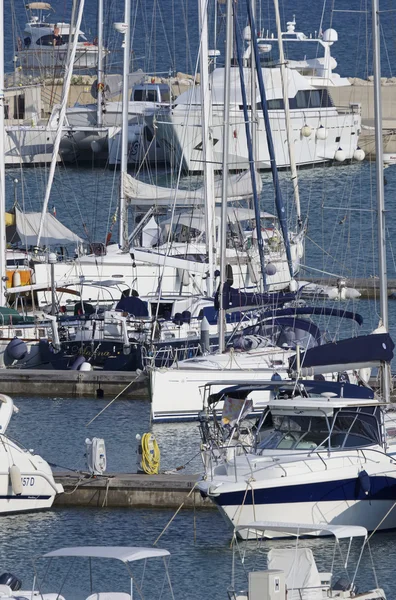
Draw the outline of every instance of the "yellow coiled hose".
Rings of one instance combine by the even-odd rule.
[[[158,444],[154,436],[149,433],[145,433],[142,437],[141,443],[142,451],[142,457],[141,464],[143,471],[147,474],[154,475],[159,473],[160,463],[160,452]]]

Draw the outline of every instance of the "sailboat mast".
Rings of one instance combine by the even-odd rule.
[[[124,41],[123,84],[122,107],[122,121],[121,144],[121,176],[120,180],[119,227],[119,245],[122,250],[128,250],[128,225],[127,202],[124,185],[124,176],[127,172],[128,156],[128,119],[129,97],[129,73],[130,51],[130,42],[131,0],[125,0],[124,30]]]
[[[379,0],[372,0],[373,44],[373,64],[374,86],[374,106],[375,128],[376,173],[377,207],[378,229],[378,249],[379,271],[380,303],[380,312],[383,325],[388,332],[388,299],[386,245],[386,235],[384,191],[383,156],[382,113],[381,75],[380,52],[380,25]],[[383,395],[386,402],[390,402],[390,383],[388,374],[384,372],[383,383]]]
[[[200,51],[200,79],[201,101],[202,137],[203,165],[204,183],[205,216],[206,236],[206,242],[208,257],[208,265],[207,292],[208,296],[213,296],[213,288],[215,264],[215,241],[214,237],[215,225],[214,171],[213,156],[213,147],[210,129],[210,121],[211,105],[212,101],[209,77],[208,36],[208,15],[207,0],[199,0],[199,13],[201,30]]]
[[[299,227],[302,227],[301,210],[296,162],[294,154],[293,137],[293,130],[291,122],[288,92],[288,76],[285,61],[284,51],[278,0],[274,0],[275,15],[277,31],[279,54],[280,70],[281,74],[282,88],[286,126],[286,133],[292,182],[293,188],[294,200],[296,208],[297,220]]]
[[[257,81],[256,76],[255,63],[253,59],[253,47],[251,39],[250,42],[250,73],[251,77],[250,94],[251,116],[251,133],[253,153],[254,161],[257,161],[258,156],[257,141],[258,118],[257,103]],[[254,21],[256,18],[256,2],[257,1],[253,0],[251,4],[252,14]],[[252,35],[250,28],[250,36]]]
[[[57,158],[63,133],[63,127],[66,115],[68,97],[69,93],[78,40],[78,35],[74,35],[72,47],[69,61],[66,65],[62,95],[61,105],[59,115],[58,125],[53,146],[53,150],[52,157],[47,184],[41,215],[37,239],[37,248],[39,248],[44,226],[45,219],[54,177],[55,173]],[[80,0],[76,25],[71,21],[71,29],[76,32],[80,31],[85,0]],[[74,0],[75,4],[79,0]]]
[[[5,290],[6,282],[6,242],[5,219],[5,162],[4,158],[5,142],[4,113],[4,100],[5,96],[4,89],[4,6],[4,0],[0,0],[0,32],[1,38],[0,45],[0,224],[0,279],[0,306],[4,306],[6,302]]]
[[[98,44],[98,52],[97,75],[97,126],[100,127],[102,126],[102,115],[103,83],[103,0],[98,0],[98,38],[97,36]]]
[[[233,0],[227,0],[226,23],[226,47],[224,71],[224,113],[223,136],[222,173],[222,196],[220,228],[220,276],[219,299],[218,331],[219,335],[219,351],[224,353],[225,347],[225,322],[224,289],[224,285],[226,281],[226,245],[227,223],[227,204],[228,170],[229,138],[230,116],[230,77],[233,41],[233,25],[232,20],[233,4]]]

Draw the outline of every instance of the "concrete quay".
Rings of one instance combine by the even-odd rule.
[[[111,473],[100,476],[94,476],[84,473],[62,473],[54,471],[54,476],[57,483],[61,483],[64,488],[64,493],[57,496],[54,505],[64,507],[76,506],[101,507],[167,508],[177,509],[183,504],[183,508],[213,508],[212,503],[204,499],[194,487],[200,475],[182,474],[168,474],[150,475],[131,473]]]
[[[149,399],[147,376],[143,374],[138,375],[131,371],[104,371],[100,370],[85,372],[73,370],[66,370],[62,371],[39,369],[9,369],[0,369],[0,388],[2,393],[12,395],[51,396],[58,396],[81,397],[85,396],[97,398],[114,397],[119,394],[123,398],[130,398]]]

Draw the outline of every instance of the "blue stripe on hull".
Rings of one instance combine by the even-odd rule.
[[[221,506],[239,506],[243,504],[247,505],[296,503],[307,502],[349,501],[366,500],[381,500],[396,501],[396,478],[384,476],[372,476],[370,480],[371,487],[370,492],[366,495],[358,478],[332,481],[328,481],[261,489],[255,489],[252,494],[250,487],[246,494],[246,489],[234,492],[225,492],[211,498],[217,504]]]

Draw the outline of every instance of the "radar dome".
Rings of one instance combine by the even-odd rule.
[[[323,41],[327,42],[332,44],[333,43],[338,41],[338,34],[336,30],[330,28],[330,29],[325,30],[323,34]]]

